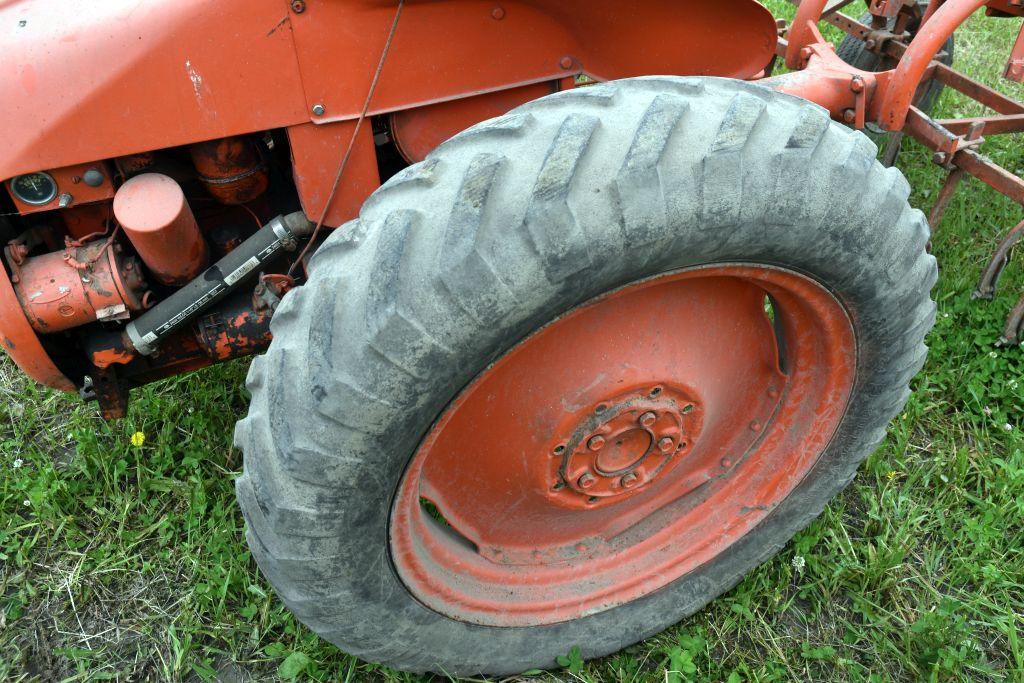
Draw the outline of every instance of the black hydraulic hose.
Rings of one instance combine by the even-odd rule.
[[[141,355],[152,355],[162,340],[226,295],[240,282],[282,251],[295,251],[300,238],[308,237],[315,227],[302,212],[275,218],[206,271],[128,325],[125,334],[130,345]]]

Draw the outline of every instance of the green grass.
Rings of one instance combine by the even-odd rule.
[[[991,304],[969,300],[979,272],[1002,232],[1020,220],[1020,209],[975,181],[966,183],[934,240],[943,271],[936,293],[941,308],[928,364],[904,413],[894,422],[884,446],[869,458],[851,487],[776,557],[706,609],[660,635],[603,660],[581,663],[576,653],[566,653],[567,671],[539,674],[539,680],[631,681],[910,680],[1024,680],[1024,456],[1021,348],[995,348],[1004,316],[1024,282],[1018,267],[1008,269],[1002,294]],[[240,454],[230,447],[233,424],[246,410],[243,362],[160,383],[135,392],[129,418],[107,425],[74,398],[38,389],[4,359],[0,372],[0,679],[75,680],[259,680],[294,676],[323,680],[418,680],[349,658],[298,624],[278,602],[250,559],[231,483],[240,468]],[[1020,22],[975,18],[960,32],[959,66],[995,85]],[[942,180],[923,150],[911,145],[900,164],[915,188],[913,204],[928,208]],[[991,141],[987,153],[1013,170],[1024,168],[1024,150],[1018,140]],[[941,116],[973,112],[956,94],[944,95]],[[777,0],[774,9],[791,17],[791,7]],[[136,432],[146,435],[143,445],[131,444]]]

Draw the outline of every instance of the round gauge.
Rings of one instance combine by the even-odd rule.
[[[53,177],[43,172],[38,172],[15,177],[10,184],[12,191],[16,198],[27,204],[36,205],[43,205],[49,203],[57,196],[58,190],[57,184]]]

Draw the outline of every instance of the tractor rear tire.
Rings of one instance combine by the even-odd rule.
[[[235,430],[245,469],[236,486],[251,550],[260,569],[301,622],[349,654],[405,671],[501,675],[557,666],[556,659],[577,645],[585,659],[603,656],[657,633],[699,610],[776,553],[854,478],[860,462],[880,444],[926,358],[925,336],[934,322],[935,259],[926,252],[928,224],[907,202],[910,188],[901,173],[877,164],[875,147],[864,135],[833,122],[819,106],[754,84],[726,79],[651,77],[611,82],[552,95],[464,131],[386,183],[366,203],[359,218],[335,231],[312,259],[309,281],[286,296],[273,319],[273,344],[248,373],[251,409]],[[608,528],[572,541],[573,528],[607,524]],[[641,520],[626,530],[610,528],[622,514]],[[692,473],[685,497],[672,493]]]

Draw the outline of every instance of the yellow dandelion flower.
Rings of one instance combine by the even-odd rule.
[[[896,477],[898,473],[894,470],[888,472],[887,476],[890,480]]]
[[[138,431],[131,435],[130,439],[131,445],[137,448],[142,446],[145,442],[146,438],[144,432]]]

